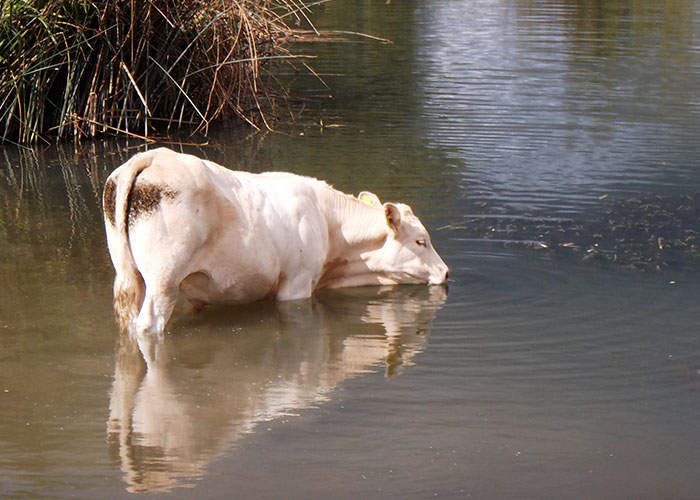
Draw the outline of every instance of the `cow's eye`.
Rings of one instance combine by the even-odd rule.
[[[419,239],[414,242],[419,246],[425,248],[427,247],[427,244],[425,239]]]

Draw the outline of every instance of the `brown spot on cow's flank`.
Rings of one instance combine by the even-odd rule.
[[[115,216],[116,188],[116,184],[113,179],[109,178],[104,186],[103,197],[103,211],[105,216],[112,226],[115,226]]]
[[[145,217],[157,209],[163,199],[172,199],[176,196],[177,192],[166,187],[144,182],[136,182],[130,192],[127,207],[127,217],[128,225],[131,226],[135,221],[141,217]]]

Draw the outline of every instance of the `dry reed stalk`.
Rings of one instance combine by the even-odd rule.
[[[286,23],[286,19],[308,22],[308,8],[299,0],[281,0],[279,4],[264,0],[50,0],[40,2],[25,0],[0,0],[0,141],[27,144],[50,138],[91,137],[102,134],[119,134],[149,139],[157,131],[185,130],[206,133],[212,121],[237,117],[257,128],[272,128],[266,115],[271,94],[261,83],[270,63],[305,57],[291,55],[281,44],[293,39],[293,29]]]

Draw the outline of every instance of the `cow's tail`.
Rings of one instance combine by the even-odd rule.
[[[116,272],[114,284],[114,309],[116,318],[122,330],[126,330],[135,320],[141,307],[145,293],[145,284],[143,278],[136,265],[131,249],[128,231],[128,215],[130,194],[138,174],[152,164],[152,154],[145,152],[137,155],[114,171],[106,181],[103,196],[103,208],[108,246],[112,262]]]

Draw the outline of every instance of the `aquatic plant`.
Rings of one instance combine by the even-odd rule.
[[[0,141],[31,143],[50,137],[90,137],[107,133],[147,137],[157,130],[183,129],[192,132],[206,132],[213,120],[237,117],[256,127],[269,127],[266,117],[267,106],[281,89],[272,78],[264,79],[269,62],[299,58],[283,47],[293,32],[287,20],[305,20],[307,7],[298,0],[0,0]]]
[[[669,195],[650,193],[642,197],[623,200],[612,200],[606,195],[600,197],[600,205],[591,213],[581,214],[575,218],[564,218],[530,214],[522,216],[506,214],[486,202],[475,202],[469,211],[470,215],[462,220],[440,228],[444,230],[459,230],[475,240],[489,241],[507,246],[522,246],[542,253],[572,256],[587,263],[614,264],[628,270],[651,271],[662,271],[668,269],[700,270],[700,193],[688,193]]]

